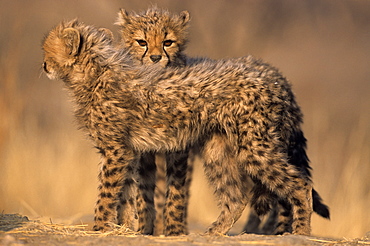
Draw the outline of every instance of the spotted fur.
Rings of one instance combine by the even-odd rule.
[[[188,23],[190,19],[188,11],[184,11],[177,15],[172,14],[165,10],[153,7],[141,13],[129,12],[123,9],[118,13],[118,18],[116,24],[120,26],[120,31],[123,45],[129,48],[130,54],[134,57],[142,64],[158,64],[164,67],[167,66],[172,66],[176,67],[185,65],[185,58],[182,53],[186,46],[187,40],[187,33]]]
[[[300,126],[302,116],[288,82],[280,75],[272,79],[267,71],[260,71],[251,66],[228,60],[220,61],[212,61],[206,60],[190,67],[174,69],[141,69],[133,65],[130,55],[124,50],[118,50],[113,47],[111,37],[107,32],[75,21],[60,24],[51,31],[44,41],[44,70],[51,79],[62,79],[72,94],[77,106],[76,116],[80,124],[89,134],[103,157],[100,175],[99,196],[95,211],[95,230],[109,230],[117,217],[117,198],[123,198],[126,202],[121,203],[130,206],[134,198],[131,188],[137,170],[139,186],[145,184],[143,174],[153,173],[152,168],[147,169],[148,173],[138,170],[138,161],[147,153],[168,152],[177,154],[171,158],[180,157],[191,148],[198,146],[204,161],[205,172],[218,198],[221,212],[218,218],[207,231],[208,234],[225,234],[239,218],[248,200],[246,179],[252,177],[254,182],[291,206],[292,216],[292,230],[293,234],[310,235],[310,221],[312,210],[312,186],[310,177],[302,170],[288,161],[289,140]],[[170,181],[165,208],[165,235],[176,235],[184,233],[183,213],[184,195],[181,189],[184,185],[186,166],[171,165],[170,155],[167,168]],[[147,198],[148,221],[153,221],[154,207],[151,198]],[[129,212],[124,219],[128,224],[133,217]]]
[[[128,12],[122,8],[119,12],[116,24],[120,26],[121,41],[121,45],[128,49],[133,58],[138,61],[139,64],[148,65],[156,64],[165,67],[177,67],[184,66],[186,62],[185,57],[182,53],[187,42],[187,31],[189,19],[189,14],[186,10],[177,15],[172,14],[165,10],[156,7],[152,7],[147,10],[140,13]],[[166,175],[166,158],[163,154],[151,155],[149,162],[156,159],[155,198],[156,217],[154,229],[154,235],[158,235],[163,234],[164,226],[164,208],[166,193],[167,182]],[[185,228],[187,228],[187,212],[189,196],[189,192],[193,167],[193,163],[184,158],[177,158],[181,161],[187,162],[187,170],[184,190],[185,190],[184,218]],[[141,222],[145,216],[145,211],[138,209],[139,225],[140,232],[146,225]],[[139,208],[143,205],[139,202],[143,200],[139,198],[137,200]],[[151,189],[142,192],[150,193]],[[185,164],[180,164],[174,163],[174,165],[179,165],[183,166]]]
[[[186,64],[190,66],[203,62],[207,58],[194,58],[186,57],[183,53],[187,39],[187,29],[189,17],[188,13],[184,11],[179,15],[174,15],[165,10],[153,7],[138,14],[134,12],[129,13],[122,9],[118,14],[118,21],[115,23],[121,27],[120,32],[122,36],[122,44],[130,50],[132,55],[142,64],[149,65],[156,63],[150,59],[143,59],[156,48],[156,52],[161,49],[163,53],[168,53],[168,57],[175,57],[159,64],[163,66],[183,66]],[[290,213],[284,209],[284,201],[277,203],[276,198],[262,187],[257,185],[253,188],[259,191],[254,193],[259,195],[258,197],[254,196],[254,207],[243,231],[268,234],[280,234],[291,231],[291,222]],[[306,139],[298,134],[292,137],[289,141],[292,143],[288,152],[290,162],[303,170],[310,177],[308,159],[305,152],[306,144]],[[162,232],[162,208],[164,201],[165,187],[164,162],[157,162],[157,173],[156,204],[157,218],[155,228],[158,234]],[[272,80],[280,75],[279,71],[275,68],[268,64],[249,56],[248,58],[233,59],[233,62],[239,62],[246,65],[251,66],[270,76]],[[329,211],[326,205],[322,204],[318,193],[314,191],[314,211],[326,218],[329,218]],[[174,48],[166,50],[164,44],[167,39],[167,33],[171,33],[172,40],[174,40]],[[265,214],[270,209],[274,210],[269,215],[265,223],[262,226],[259,216]],[[188,170],[186,186],[190,185],[191,177],[192,163],[188,162]],[[145,41],[145,48],[138,46],[139,41]],[[253,181],[249,182],[251,189],[253,186]],[[186,221],[186,203],[185,210],[185,216],[184,220]]]

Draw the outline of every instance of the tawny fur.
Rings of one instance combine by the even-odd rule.
[[[128,12],[123,9],[118,13],[118,18],[116,24],[120,26],[121,37],[125,47],[129,48],[130,54],[142,64],[158,64],[164,67],[167,66],[172,66],[176,67],[185,65],[185,58],[182,53],[186,46],[187,40],[187,33],[188,23],[190,19],[188,11],[184,11],[177,15],[172,14],[165,10],[153,7],[141,13]]]
[[[138,14],[134,12],[129,13],[122,9],[118,14],[118,18],[116,24],[121,27],[120,31],[122,38],[122,45],[128,48],[133,57],[144,65],[151,65],[158,62],[162,66],[177,66],[192,65],[203,62],[207,58],[194,58],[186,57],[184,53],[185,45],[188,41],[187,32],[189,14],[185,11],[178,15],[172,14],[165,10],[153,7]],[[263,192],[260,186],[256,186],[259,196],[254,198],[255,210],[261,215],[271,208],[273,209],[269,217],[264,225],[260,225],[260,220],[253,209],[243,231],[258,233],[270,234],[274,233],[280,234],[291,231],[291,213],[284,208],[285,201],[281,201],[280,212],[278,217],[276,202],[276,197],[267,192]],[[308,159],[305,152],[306,144],[306,139],[298,134],[288,141],[295,142],[288,152],[290,162],[303,170],[310,177]],[[165,170],[164,163],[157,162],[157,183],[159,183],[156,188],[156,206],[157,216],[155,227],[157,234],[161,233],[162,229],[162,215],[161,208],[163,205],[165,190],[163,187],[165,175],[163,174]],[[239,62],[246,65],[251,66],[262,72],[268,73],[272,80],[281,76],[277,69],[268,64],[248,56],[248,59],[243,58],[239,59],[233,59],[233,62]],[[314,210],[325,218],[329,218],[329,211],[326,205],[322,204],[319,195],[314,190]],[[169,60],[164,59],[158,61],[154,61],[149,58],[152,53],[165,54]],[[170,49],[164,45],[168,38],[168,33],[170,33],[172,48]],[[188,171],[186,180],[187,192],[191,179],[191,171]],[[188,169],[192,171],[192,163],[188,161]],[[185,206],[185,216],[184,220],[186,221],[186,214],[187,203]],[[140,45],[144,40],[145,46]],[[251,187],[253,186],[252,182],[249,182]]]
[[[184,66],[186,62],[185,57],[182,53],[187,42],[187,31],[189,19],[189,13],[185,10],[178,15],[169,13],[168,11],[154,7],[152,7],[147,10],[139,13],[132,12],[128,12],[123,9],[119,11],[116,24],[120,26],[121,41],[121,45],[129,50],[133,58],[140,64],[149,66],[155,64],[164,67],[170,66],[173,67],[179,67]],[[158,235],[163,234],[164,226],[163,217],[167,183],[166,174],[166,163],[164,154],[151,155],[153,156],[148,155],[143,161],[152,161],[156,159],[155,199],[156,217],[154,229],[154,235]],[[178,159],[187,162],[187,171],[184,191],[185,189],[184,220],[185,225],[187,229],[187,212],[191,179],[193,167],[193,163],[184,157]],[[139,229],[146,226],[140,223],[144,215],[143,211],[138,210],[139,224]],[[138,198],[138,207],[141,207],[140,201]],[[174,165],[185,165],[181,164],[174,163]],[[145,166],[146,162],[141,164]]]
[[[218,198],[221,212],[218,218],[206,232],[210,234],[225,234],[239,218],[247,202],[246,185],[245,180],[252,176],[254,182],[291,206],[292,216],[292,232],[296,234],[309,235],[312,209],[312,188],[310,176],[288,161],[289,141],[297,132],[301,134],[300,125],[302,116],[288,82],[281,76],[271,78],[268,71],[260,71],[251,66],[231,61],[206,61],[181,69],[145,70],[145,72],[134,66],[130,55],[124,50],[116,50],[112,45],[111,36],[104,31],[74,21],[61,24],[51,31],[44,41],[44,70],[51,79],[62,79],[72,94],[77,106],[76,115],[79,122],[89,134],[103,157],[100,176],[99,195],[95,211],[95,230],[109,230],[117,217],[117,198],[126,199],[122,204],[129,204],[134,198],[130,189],[133,185],[135,172],[138,168],[138,161],[147,153],[168,152],[187,153],[188,149],[199,145],[206,174]],[[186,166],[171,165],[172,161],[168,160],[168,175],[171,180],[168,189],[165,218],[165,235],[175,235],[184,233],[183,213],[184,195],[182,190],[185,180]],[[152,197],[144,197],[147,201],[148,226],[152,228],[154,210]],[[150,166],[148,173],[138,170],[138,178],[139,185],[147,185],[142,175],[149,175],[154,172]],[[128,224],[133,217],[128,214],[123,218]]]

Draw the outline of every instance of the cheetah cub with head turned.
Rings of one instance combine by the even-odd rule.
[[[154,7],[140,13],[130,12],[122,10],[118,13],[118,18],[116,24],[121,27],[120,31],[122,38],[122,45],[130,50],[130,52],[139,63],[145,65],[157,64],[158,63],[162,66],[182,66],[187,64],[191,67],[208,59],[206,58],[189,58],[184,55],[185,45],[188,41],[187,32],[189,17],[189,13],[184,11],[177,15],[172,14],[165,10]],[[243,231],[270,234],[280,234],[291,230],[291,216],[290,209],[286,202],[280,200],[278,208],[276,205],[276,199],[268,191],[264,193],[262,188],[259,188],[259,197],[253,198],[256,202],[245,227]],[[161,162],[157,162],[157,170],[156,205],[157,217],[155,225],[155,229],[157,233],[161,233],[163,224],[161,207],[163,207],[165,190],[163,186],[165,178],[165,163]],[[308,160],[305,153],[305,137],[297,136],[292,141],[296,143],[292,150],[288,150],[290,155],[289,160],[295,165],[302,169],[310,176]],[[269,75],[272,79],[280,77],[279,71],[272,66],[250,56],[244,58],[232,59],[234,62],[246,65]],[[314,211],[327,219],[329,216],[329,211],[326,205],[322,204],[321,199],[317,192],[313,189]],[[264,214],[271,206],[272,210],[265,224],[261,226],[259,217],[254,215],[256,210],[260,214]],[[186,187],[186,196],[190,195],[188,192],[191,179],[192,161],[188,162],[188,169]],[[161,59],[151,59],[154,52],[156,55],[160,54]],[[249,179],[249,187],[253,188],[253,182]],[[187,213],[185,212],[185,223]],[[255,189],[260,186],[256,185]],[[186,161],[185,157],[182,160]],[[186,203],[185,211],[187,207]]]

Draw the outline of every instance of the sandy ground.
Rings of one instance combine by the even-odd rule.
[[[370,233],[359,239],[333,239],[290,235],[280,236],[270,236],[251,234],[245,234],[233,236],[203,236],[199,234],[191,234],[186,236],[174,237],[159,237],[138,235],[133,232],[123,228],[118,228],[110,233],[103,233],[90,231],[88,225],[67,225],[41,222],[37,220],[30,220],[25,216],[17,214],[0,214],[0,245],[98,245],[133,245],[137,246],[144,245],[237,245],[370,245]]]

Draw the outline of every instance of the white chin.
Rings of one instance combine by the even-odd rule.
[[[49,79],[52,80],[57,80],[58,78],[59,77],[55,75],[57,74],[52,73],[48,73],[46,74]]]

